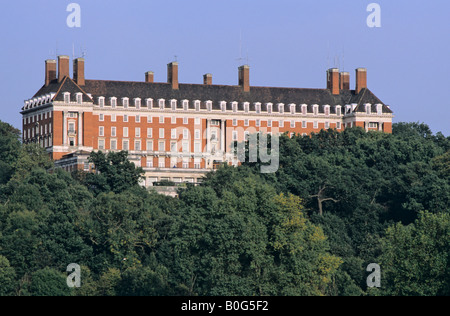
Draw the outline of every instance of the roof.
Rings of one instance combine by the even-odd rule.
[[[333,95],[329,89],[284,88],[272,87],[261,87],[251,86],[250,92],[246,92],[239,86],[226,85],[180,84],[178,90],[172,89],[172,85],[168,83],[156,83],[121,81],[99,80],[86,80],[85,85],[80,87],[70,78],[66,77],[62,82],[52,81],[48,86],[44,86],[36,93],[34,97],[56,92],[53,101],[64,101],[64,92],[69,92],[74,102],[76,93],[82,93],[88,98],[92,98],[93,102],[98,102],[98,97],[105,97],[105,103],[109,105],[109,98],[114,97],[118,100],[117,104],[121,106],[121,99],[126,97],[130,99],[139,98],[143,100],[150,98],[154,100],[162,99],[169,100],[200,100],[204,108],[204,101],[212,101],[213,109],[220,109],[220,101],[227,101],[227,108],[231,108],[230,102],[238,102],[240,106],[243,102],[248,102],[252,105],[257,102],[278,104],[283,103],[287,113],[290,104],[295,104],[299,109],[302,104],[308,104],[308,112],[312,112],[312,105],[338,105],[357,104],[355,112],[365,112],[364,104],[371,103],[375,112],[377,104],[383,104],[383,113],[393,113],[388,107],[367,88],[363,89],[357,95],[354,90],[341,90],[339,95]],[[166,107],[170,107],[170,103],[166,101]],[[274,112],[279,111],[274,105]],[[190,102],[190,107],[193,107],[193,102]],[[322,106],[318,111],[323,112]],[[181,107],[181,101],[177,105]]]

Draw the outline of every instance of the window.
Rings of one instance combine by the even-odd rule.
[[[147,108],[150,109],[154,108],[153,107],[153,99],[146,99]]]
[[[279,114],[283,114],[284,112],[284,104],[279,104],[278,106]]]
[[[123,118],[123,122],[128,122],[128,115],[124,115]]]
[[[98,99],[99,105],[100,107],[104,107],[105,103],[105,98],[103,97],[99,97]]]
[[[127,140],[123,140],[122,145],[122,150],[127,151],[129,150],[129,141]]]
[[[284,120],[280,120],[279,123],[279,127],[284,127]]]
[[[111,122],[116,122],[116,116],[117,115],[113,114],[111,116]]]
[[[153,161],[151,160],[147,160],[147,167],[149,168],[153,168]],[[153,181],[152,184],[153,186]]]
[[[68,125],[69,126],[68,131],[69,133],[74,134],[75,132],[75,122],[69,122]]]
[[[200,153],[201,151],[201,143],[199,142],[195,142],[194,145],[194,152],[196,153]]]
[[[250,103],[246,102],[244,104],[244,111],[245,113],[249,113],[249,104]]]
[[[341,107],[336,107],[336,114],[337,116],[341,116],[342,115],[341,112]]]
[[[267,123],[267,127],[272,127],[272,121],[270,118]]]
[[[70,93],[64,93],[64,103],[70,103]]]
[[[187,100],[183,100],[183,110],[186,111],[188,110],[189,105],[189,101]]]
[[[100,150],[104,150],[105,148],[105,141],[103,140],[99,140],[98,143],[98,149]]]
[[[232,124],[233,126],[237,126],[237,119],[233,119]]]
[[[295,121],[293,120],[291,120],[290,125],[291,128],[295,128]]]
[[[196,117],[195,120],[195,125],[200,125],[201,123],[201,119]]]
[[[260,114],[261,112],[261,103],[255,103],[255,108],[256,114]]]
[[[341,129],[341,122],[337,122],[336,124],[336,128],[339,129]]]
[[[273,104],[271,103],[267,103],[266,108],[267,106],[267,113],[270,114],[272,113]]]
[[[116,108],[117,104],[117,98],[113,97],[111,98],[110,99],[110,103],[112,108]]]
[[[376,122],[370,122],[368,126],[370,128],[378,128],[378,123]]]
[[[113,150],[117,150],[117,141],[115,140],[111,140],[111,142],[110,149]]]
[[[290,114],[294,115],[295,113],[295,106],[296,105],[292,104],[290,106]]]
[[[164,99],[160,99],[159,102],[159,108],[160,110],[164,110],[165,106],[165,101]]]
[[[100,122],[104,121],[104,114],[99,114],[99,121],[102,121]]]
[[[307,122],[306,121],[302,121],[302,128],[307,128]]]
[[[147,128],[147,138],[153,138],[153,129],[151,128]]]
[[[313,113],[314,115],[318,115],[318,105],[314,105],[313,108]]]
[[[75,146],[75,138],[71,137],[69,139],[69,146],[71,147]]]
[[[382,115],[382,113],[383,105],[381,104],[377,104],[377,115]]]
[[[249,133],[250,132],[246,131],[244,133],[244,140],[247,141],[249,140]]]
[[[190,152],[190,150],[189,141],[183,141],[182,144],[182,148],[183,152],[187,152],[186,153]]]
[[[330,107],[329,106],[325,106],[324,108],[324,112],[326,116],[329,116],[330,114]]]
[[[307,106],[308,105],[304,104],[302,106],[302,115],[307,115]]]
[[[188,169],[189,167],[189,163],[187,162],[183,162],[182,165],[183,170],[184,169]]]
[[[123,127],[123,137],[129,137],[128,134],[128,127]]]
[[[82,104],[83,100],[83,95],[80,93],[79,93],[76,95],[76,99],[78,104]]]
[[[141,105],[141,100],[140,98],[136,98],[135,100],[134,98],[134,102],[136,109],[140,109]]]
[[[196,100],[195,103],[195,111],[198,111],[196,112],[200,111],[200,101]]]
[[[318,121],[314,121],[313,126],[314,129],[317,129],[318,127]]]
[[[186,125],[188,124],[188,119],[189,118],[185,117],[183,119],[183,124]]]
[[[177,142],[175,141],[173,142],[171,142],[170,145],[170,151],[174,153],[178,152],[177,151]]]
[[[139,140],[135,140],[134,146],[135,144],[134,149],[136,151],[141,151],[141,141]]]
[[[366,106],[366,114],[369,115],[371,114],[371,105],[370,104],[366,104],[365,108]]]
[[[177,104],[177,100],[171,100],[171,110],[174,111],[176,110]]]
[[[329,129],[330,127],[330,123],[329,122],[325,122],[325,129]]]
[[[199,129],[196,129],[195,132],[195,139],[201,139],[201,133]]]
[[[147,123],[152,123],[153,119],[152,121],[152,116],[149,115],[147,118]]]
[[[233,113],[237,113],[237,102],[233,102],[232,105],[232,107]]]
[[[260,119],[256,119],[256,127],[260,127]]]
[[[177,121],[176,117],[172,116],[171,119],[171,124],[176,124],[177,122]]]
[[[147,151],[153,151],[153,142],[154,141],[151,140],[147,141]]]
[[[124,108],[128,108],[129,104],[129,99],[127,98],[122,98],[122,103]]]
[[[220,104],[221,110],[222,112],[226,112],[226,102],[224,101],[223,100]]]
[[[111,137],[116,137],[116,127],[111,127]]]
[[[249,119],[245,119],[244,122],[244,126],[249,126]]]
[[[212,101],[206,101],[207,110],[210,112],[212,111]]]
[[[135,120],[136,123],[140,123],[140,115],[136,115]]]
[[[158,146],[158,151],[163,152],[165,151],[165,142],[163,141],[159,141]]]
[[[178,129],[174,128],[172,129],[171,130],[171,138],[173,139],[177,139],[177,130]],[[161,136],[160,138],[162,138]]]
[[[164,116],[160,116],[159,118],[159,122],[160,124],[164,124],[165,120]]]
[[[184,129],[183,132],[183,139],[189,139],[189,130],[188,129]]]
[[[104,128],[105,127],[101,126],[99,128],[99,136],[103,137],[104,135]]]
[[[141,136],[141,130],[138,126],[136,129],[135,127],[135,136],[136,138],[140,138]]]
[[[160,128],[159,131],[159,138],[162,139],[165,137],[165,132],[164,128]]]

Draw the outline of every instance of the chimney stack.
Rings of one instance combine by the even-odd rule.
[[[45,86],[48,86],[52,81],[57,79],[57,64],[56,60],[46,60],[45,63]]]
[[[250,92],[250,68],[248,65],[244,65],[244,66],[239,67],[239,86],[241,86],[243,88],[244,92]]]
[[[327,71],[327,89],[331,90],[332,94],[335,95],[339,95],[340,93],[340,80],[339,69],[335,68],[332,68]]]
[[[145,82],[148,83],[153,83],[154,81],[154,72],[150,71],[148,72],[146,72],[145,75]]]
[[[69,67],[70,57],[68,56],[58,56],[58,82],[60,82],[65,78],[63,77],[68,77],[70,76],[69,73],[70,72]]]
[[[73,78],[76,84],[83,86],[85,85],[85,62],[84,58],[78,58],[73,61]]]
[[[177,90],[179,89],[178,74],[178,64],[177,62],[173,62],[168,64],[168,83],[170,83],[172,85],[172,89]]]
[[[365,68],[359,68],[357,69],[356,70],[356,88],[355,90],[356,94],[360,94],[359,93],[362,89],[367,88],[367,69]]]
[[[204,82],[204,84],[207,85],[212,85],[212,74],[206,74],[203,76]]]
[[[341,72],[340,75],[340,89],[343,90],[350,90],[350,76],[349,72]]]

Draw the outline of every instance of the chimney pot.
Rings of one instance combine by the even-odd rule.
[[[64,78],[65,77],[69,77],[69,66],[70,58],[71,57],[62,55],[63,56],[58,56],[58,82],[61,82]]]
[[[46,60],[45,63],[45,86],[47,86],[53,81],[57,79],[57,64],[56,60]]]
[[[335,95],[339,95],[340,93],[340,88],[339,77],[340,77],[339,73],[339,69],[335,68],[332,68],[327,71],[327,89],[331,90],[332,94]]]
[[[154,72],[150,71],[148,72],[146,72],[145,75],[145,82],[148,83],[153,83],[154,81]]]
[[[73,78],[76,84],[83,86],[85,85],[85,62],[84,58],[78,58],[73,61]]]
[[[243,88],[244,92],[249,92],[250,90],[250,68],[248,65],[244,65],[244,66],[239,67],[239,85]]]
[[[357,68],[356,71],[356,88],[355,90],[356,94],[359,94],[362,89],[367,88],[367,69],[365,68]]]
[[[341,72],[340,75],[340,89],[343,90],[350,90],[350,74],[347,72]]]
[[[170,83],[172,85],[172,89],[177,90],[179,89],[178,74],[178,64],[177,62],[173,62],[168,64],[168,83]]]
[[[212,74],[205,74],[203,78],[204,80],[204,84],[207,85],[212,85]]]

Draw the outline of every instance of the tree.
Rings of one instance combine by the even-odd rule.
[[[420,212],[419,217],[414,223],[407,226],[398,223],[389,227],[382,241],[382,253],[379,259],[382,272],[382,294],[398,296],[450,296],[450,214],[444,213],[432,214],[428,212]]]
[[[31,281],[29,285],[29,295],[34,296],[72,296],[72,290],[67,286],[66,277],[64,274],[51,268],[45,268],[34,272],[31,276]]]
[[[86,184],[91,188],[98,193],[111,191],[115,193],[120,193],[134,186],[138,185],[142,175],[143,169],[139,167],[137,168],[133,163],[128,160],[128,151],[114,152],[110,152],[106,155],[101,151],[99,152],[92,152],[89,159],[95,166],[96,174],[88,174],[86,177]]]
[[[8,259],[0,255],[0,296],[10,296],[14,295],[14,291],[16,286],[16,279],[15,281],[16,276],[14,268],[10,266]]]

